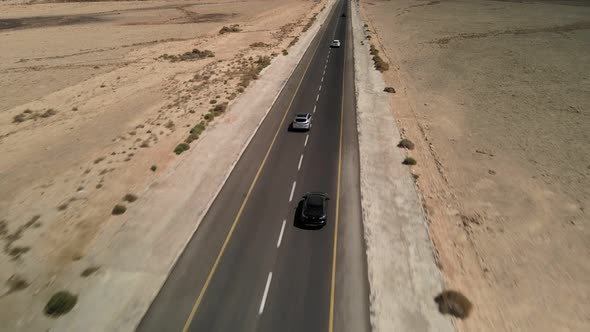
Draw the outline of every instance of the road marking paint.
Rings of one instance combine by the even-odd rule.
[[[317,105],[314,105],[313,113],[317,112],[316,111]]]
[[[265,289],[261,302],[259,310],[259,315],[261,315],[263,313],[266,300],[268,293],[269,288],[272,278],[272,272],[269,272],[269,273],[266,284]]]
[[[323,74],[324,76],[325,74],[325,70],[327,69],[324,69]],[[322,78],[323,80],[323,77]]]
[[[321,91],[322,87],[322,85],[320,83],[319,90],[317,91]]]
[[[292,187],[291,194],[290,192],[289,202],[291,202],[294,194],[294,192],[296,185],[296,181],[294,181]]]
[[[286,220],[283,220],[282,226],[278,240],[277,244],[277,248],[279,248],[281,243],[285,227],[286,223]]]
[[[308,141],[309,135],[310,134],[306,135],[306,138],[304,144],[304,148],[306,146]]]
[[[316,103],[319,99],[319,93],[316,97]]]
[[[338,159],[337,182],[336,202],[335,213],[334,231],[333,254],[332,264],[331,285],[330,300],[329,323],[329,332],[333,332],[334,318],[334,309],[335,287],[335,280],[337,257],[337,249],[338,235],[339,221],[340,185],[341,173],[342,151],[343,127],[344,105],[344,96],[346,60],[347,56],[345,51],[345,57],[342,68],[342,86],[340,118],[339,143]]]
[[[254,188],[267,161],[271,151],[282,128],[286,118],[298,93],[299,90],[312,62],[319,48],[320,44],[318,43],[315,48],[313,53],[307,65],[288,106],[279,125],[262,161],[243,201],[234,220],[211,269],[195,303],[188,317],[182,330],[182,332],[187,332],[191,324],[214,274],[219,263],[231,238],[233,233]]]
[[[299,163],[298,166],[298,171],[300,170],[302,163],[303,157],[303,153],[300,157]]]
[[[322,76],[321,81],[323,84],[324,77],[325,76]],[[324,72],[325,74],[325,71]]]

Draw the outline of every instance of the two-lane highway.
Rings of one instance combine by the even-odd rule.
[[[349,2],[342,0],[337,2],[294,73],[227,181],[139,326],[138,331],[368,331],[368,295],[358,189],[358,149],[356,133],[350,27],[349,20],[340,14],[349,12]],[[294,224],[296,208],[302,195],[308,191],[323,191],[330,195],[327,225],[319,230],[299,229]],[[295,113],[313,113],[313,128],[308,132],[293,132],[286,130]],[[341,41],[341,48],[328,48],[333,38]]]

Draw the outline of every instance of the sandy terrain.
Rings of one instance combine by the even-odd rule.
[[[406,152],[396,147],[400,134],[393,115],[388,106],[389,100],[388,94],[384,92],[385,84],[383,77],[375,68],[369,52],[369,44],[365,42],[366,33],[359,12],[359,5],[352,7],[351,18],[353,29],[355,82],[357,109],[357,126],[359,142],[360,184],[363,226],[370,293],[369,299],[371,328],[373,332],[405,331],[440,332],[456,332],[451,318],[439,314],[437,306],[431,299],[443,289],[443,279],[436,263],[432,242],[429,237],[426,219],[412,174],[402,162]]]
[[[6,282],[4,292],[0,299],[2,330],[26,326],[30,317],[38,315],[52,290],[70,285],[85,267],[91,267],[96,261],[85,257],[90,246],[109,249],[111,239],[103,234],[100,239],[106,243],[97,244],[95,240],[116,217],[110,216],[115,204],[124,204],[128,210],[125,214],[138,215],[147,206],[172,216],[176,211],[167,210],[176,203],[173,195],[159,202],[141,200],[151,188],[163,189],[159,179],[166,178],[165,184],[174,188],[174,171],[185,156],[172,153],[176,146],[189,137],[189,130],[202,121],[213,118],[205,132],[216,130],[218,121],[235,122],[236,114],[224,116],[225,104],[237,98],[273,57],[285,57],[302,31],[307,30],[326,2],[298,0],[224,1],[195,1],[169,1],[62,3],[23,5],[16,2],[0,3],[0,124],[0,237],[3,253],[0,257],[0,279]],[[220,34],[220,28],[239,23],[238,31]],[[215,194],[216,186],[210,190],[198,189],[210,195]],[[216,154],[223,153],[223,146],[215,146]],[[106,285],[113,274],[105,273]],[[213,156],[205,151],[202,158]]]
[[[456,323],[462,331],[585,331],[590,329],[590,317],[587,307],[590,291],[590,235],[589,230],[590,184],[590,5],[584,1],[392,1],[360,0],[371,39],[390,64],[390,70],[385,72],[386,81],[397,90],[389,99],[403,136],[416,142],[416,150],[407,152],[419,162],[411,169],[420,176],[417,181],[429,218],[431,235],[439,255],[439,264],[450,288],[462,291],[475,305],[471,317]]]

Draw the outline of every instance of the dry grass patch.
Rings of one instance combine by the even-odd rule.
[[[239,32],[243,30],[239,28],[239,24],[234,24],[229,26],[224,26],[220,29],[219,34],[232,33]]]
[[[250,47],[253,48],[260,48],[269,47],[272,45],[262,42],[257,42],[250,44]]]
[[[193,49],[192,51],[186,52],[180,55],[172,55],[164,54],[158,58],[172,62],[191,61],[214,57],[215,55],[211,50],[205,50]]]
[[[139,198],[136,195],[129,193],[123,197],[123,201],[129,202],[130,203],[134,202]]]
[[[384,61],[379,55],[374,55],[373,58],[375,69],[381,72],[387,71],[389,68],[389,64]]]
[[[100,270],[100,267],[98,266],[92,266],[83,270],[80,275],[82,276],[80,277],[87,277],[93,274],[99,270]]]
[[[24,110],[22,113],[18,114],[13,117],[13,123],[21,123],[29,120],[33,120],[35,121],[39,118],[48,118],[52,116],[57,114],[57,111],[51,108],[49,108],[43,112],[37,111],[33,111],[29,109]]]
[[[26,289],[30,284],[25,278],[17,274],[13,274],[6,282],[6,288],[7,288],[6,292],[1,296],[5,296],[18,291]]]
[[[112,210],[112,215],[121,215],[125,213],[127,209],[125,205],[120,204],[116,204]]]
[[[30,251],[31,248],[27,246],[17,246],[10,248],[10,249],[8,253],[12,258],[13,260],[17,260],[18,259],[24,254]]]
[[[172,130],[175,126],[174,122],[171,120],[169,120],[164,126],[168,129]]]
[[[313,24],[315,22],[317,15],[318,14],[314,14],[310,19],[307,24],[303,27],[302,32],[306,32]]]
[[[294,45],[299,41],[299,37],[298,36],[296,37],[289,43],[288,48],[293,46]]]
[[[252,65],[243,69],[241,79],[239,86],[244,88],[248,86],[253,80],[257,80],[261,71],[271,63],[271,57],[267,56],[259,56],[253,63]]]

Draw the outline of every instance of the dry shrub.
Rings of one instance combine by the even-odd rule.
[[[435,297],[434,300],[437,304],[440,313],[445,314],[449,314],[460,319],[464,319],[468,317],[471,311],[473,306],[469,299],[461,293],[457,291],[451,290],[445,290]]]
[[[209,50],[204,50],[202,51],[198,49],[193,49],[192,51],[186,52],[180,55],[171,55],[165,54],[159,57],[159,59],[167,60],[171,62],[188,61],[192,61],[211,57],[215,56],[213,52]]]
[[[413,150],[415,146],[413,142],[410,140],[405,138],[401,140],[400,141],[397,146],[401,148],[410,149],[408,150]]]
[[[389,68],[389,64],[384,61],[379,55],[374,55],[373,58],[373,60],[375,64],[375,69],[381,72],[387,71]]]
[[[54,294],[50,299],[46,305],[44,310],[45,314],[52,317],[56,317],[67,313],[76,305],[77,301],[77,296],[67,291],[61,291]]]
[[[417,162],[414,158],[410,157],[406,157],[403,161],[402,164],[407,165],[416,165],[417,163]]]
[[[220,29],[219,34],[223,34],[227,33],[238,32],[243,31],[239,28],[239,24],[234,24],[229,26],[224,26]]]
[[[268,44],[267,44],[263,42],[256,42],[251,44],[250,43],[250,47],[255,48],[270,47],[272,45]]]
[[[120,204],[116,204],[118,205],[115,205],[112,211],[112,215],[121,215],[125,213],[127,209],[125,205]]]

